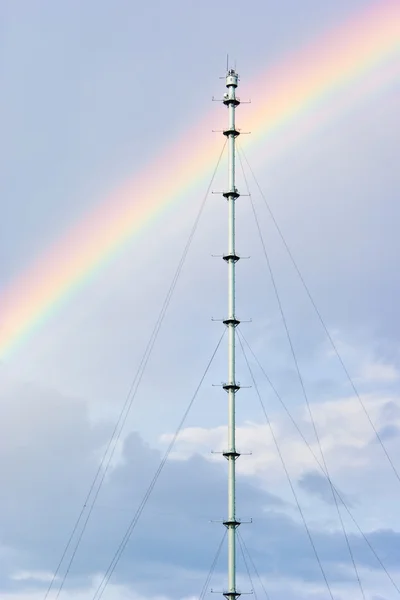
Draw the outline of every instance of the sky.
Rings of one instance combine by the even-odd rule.
[[[244,133],[245,155],[352,380],[352,387],[289,258],[249,169],[238,166],[238,186],[244,195],[237,202],[237,252],[244,258],[237,265],[237,308],[241,331],[279,395],[278,399],[253,356],[249,354],[250,372],[239,343],[237,353],[238,380],[244,386],[237,396],[238,447],[245,455],[238,460],[238,516],[245,521],[239,531],[249,553],[250,579],[242,555],[238,551],[238,587],[265,598],[262,583],[270,599],[392,600],[400,593],[400,520],[397,509],[400,493],[400,329],[398,317],[399,193],[399,52],[325,95],[268,136],[261,117],[270,97],[281,107],[289,98],[275,95],[272,83],[288,72],[307,75],[304,55],[312,68],[323,55],[324,41],[351,19],[356,38],[358,18],[369,6],[397,7],[397,1],[338,0],[198,2],[175,0],[169,2],[4,0],[0,5],[2,93],[0,97],[1,130],[0,341],[11,313],[2,300],[29,306],[38,280],[48,277],[47,265],[59,256],[54,250],[77,224],[90,237],[98,209],[105,201],[111,216],[123,197],[128,205],[163,197],[166,171],[181,197],[168,196],[167,206],[49,309],[0,361],[0,600],[43,600],[109,442],[177,268],[223,144],[219,131],[227,124],[226,108],[211,99],[223,97],[227,53],[240,74],[239,97],[252,103],[239,106],[236,119]],[[225,199],[210,193],[82,539],[58,598],[91,600],[146,492],[218,343],[226,314],[226,264],[218,257],[226,251],[227,215]],[[199,598],[221,539],[226,511],[226,465],[221,455],[226,439],[226,399],[220,386],[226,377],[226,343],[223,339],[164,467],[102,597],[106,599],[163,600]],[[307,397],[330,476],[340,496],[336,508],[330,486],[320,467],[322,458],[283,324],[251,207],[254,202]],[[226,548],[224,544],[206,592],[226,587]],[[209,165],[186,183],[185,155],[197,156]],[[211,185],[212,192],[225,189],[227,176],[225,155]],[[55,599],[69,563],[71,545],[47,598]],[[306,523],[331,591],[330,595],[302,520]],[[71,256],[80,256],[84,245],[70,243]],[[349,555],[342,527],[347,534],[357,572]],[[272,426],[267,423],[256,392],[262,399]],[[392,468],[375,433],[394,462]],[[34,283],[23,286],[27,272]]]

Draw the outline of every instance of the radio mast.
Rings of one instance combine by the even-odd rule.
[[[223,103],[228,107],[228,128],[222,132],[227,137],[228,147],[228,189],[223,194],[228,204],[228,252],[223,257],[228,267],[228,317],[223,321],[228,330],[228,382],[223,386],[228,396],[228,448],[222,453],[228,462],[228,515],[223,525],[227,528],[228,544],[228,589],[222,593],[229,600],[236,600],[240,595],[236,587],[236,529],[240,524],[236,517],[236,460],[240,455],[236,449],[235,402],[236,392],[241,388],[236,381],[235,338],[235,330],[240,322],[236,317],[235,308],[235,270],[236,264],[239,259],[235,250],[235,202],[240,195],[237,190],[235,182],[235,149],[236,139],[239,133],[235,125],[235,111],[240,102],[236,97],[236,89],[238,85],[238,75],[234,69],[227,69],[226,86],[228,91],[224,95]]]

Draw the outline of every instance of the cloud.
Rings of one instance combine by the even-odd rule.
[[[298,482],[299,487],[308,492],[315,495],[325,502],[329,504],[335,505],[335,499],[333,498],[332,489],[330,484],[326,477],[317,472],[309,472],[303,473]],[[351,508],[352,504],[348,497],[343,492],[338,489],[339,497],[335,492],[336,502],[340,505],[342,505],[344,501],[346,505]]]
[[[311,410],[321,444],[330,470],[334,473],[352,472],[362,467],[366,469],[378,467],[379,454],[374,450],[368,451],[369,444],[376,439],[375,434],[358,398],[352,396],[310,404]],[[317,466],[315,455],[321,463],[319,446],[316,440],[308,409],[303,406],[297,406],[291,409],[292,417],[308,443],[311,450],[307,447],[284,412],[275,412],[270,418],[274,434],[290,473],[300,478],[305,472],[309,472]],[[280,460],[268,425],[252,422],[246,422],[237,426],[237,447],[245,451],[252,450],[251,460],[244,456],[237,464],[238,471],[246,475],[256,475],[262,477],[267,473],[270,483],[284,477]],[[187,458],[197,452],[209,460],[215,460],[208,449],[222,451],[226,445],[227,430],[225,425],[213,428],[188,427],[182,430],[178,437],[174,457]],[[362,397],[363,404],[376,429],[393,433],[393,427],[400,427],[400,397],[369,394]],[[164,443],[171,438],[171,434],[161,436]]]
[[[386,364],[382,362],[376,362],[367,364],[363,367],[362,372],[360,378],[366,382],[387,383],[392,383],[398,381],[400,373],[396,366],[392,364]]]
[[[53,572],[35,571],[17,571],[11,575],[10,579],[17,581],[36,581],[46,583],[50,583],[53,578]],[[60,579],[56,576],[55,580],[56,582]]]
[[[388,361],[389,357],[384,355],[382,345],[370,339],[367,344],[360,339],[359,343],[352,342],[338,330],[335,330],[331,332],[336,348],[344,362],[348,366],[351,373],[356,373],[352,377],[353,381],[359,386],[374,386],[374,390],[380,385],[384,386],[397,383],[400,377],[400,372],[397,366],[394,362]],[[336,361],[337,356],[328,340],[325,343],[327,357]],[[367,337],[364,331],[364,335],[359,337]],[[388,348],[386,348],[386,354],[388,354]]]
[[[3,587],[25,579],[36,583],[55,567],[97,468],[98,460],[109,433],[109,428],[91,424],[85,403],[31,385],[2,380],[2,403],[0,407],[1,461],[4,489],[0,499],[0,510],[3,522],[2,541],[12,549],[13,558],[8,567],[8,582],[2,577]],[[186,461],[171,461],[167,464],[145,509],[116,574],[117,580],[130,581],[134,578],[144,582],[154,566],[163,572],[169,568],[207,570],[217,541],[222,535],[222,526],[210,524],[211,519],[223,520],[226,516],[226,466],[211,464],[198,455]],[[131,432],[124,441],[120,461],[111,470],[107,477],[67,583],[77,585],[106,568],[161,461],[160,451],[147,445],[136,432]],[[240,484],[241,508],[245,516],[261,512],[267,507],[281,504],[280,499],[247,480]],[[193,537],[197,539],[196,552],[193,546]],[[171,578],[168,585],[176,585]]]
[[[107,593],[117,600],[127,598],[130,600],[167,600],[167,596],[162,594],[148,595],[144,595],[137,592],[129,586],[114,584],[110,584]],[[26,583],[17,591],[15,590],[1,593],[2,600],[42,600],[44,591],[41,588],[35,589]],[[100,582],[100,577],[94,577],[88,585],[78,587],[73,590],[64,589],[62,595],[69,600],[91,600]]]
[[[3,381],[2,392],[5,401],[1,406],[1,456],[7,457],[5,494],[0,497],[0,509],[4,519],[3,539],[13,551],[0,576],[2,590],[16,591],[18,585],[42,587],[57,562],[96,469],[99,455],[109,433],[108,427],[90,424],[85,404],[33,385],[21,385]],[[167,462],[112,579],[112,583],[133,586],[138,594],[155,595],[163,588],[165,595],[186,595],[191,588],[201,587],[223,532],[221,525],[211,523],[211,519],[222,520],[226,515],[226,463],[191,452]],[[242,534],[261,573],[266,576],[298,577],[318,582],[320,575],[305,531],[290,502],[269,484],[268,471],[273,469],[274,461],[267,462],[261,470],[261,459],[256,471],[238,471],[238,517],[253,518],[253,525],[242,525]],[[68,579],[65,589],[82,589],[107,567],[161,460],[162,451],[147,445],[135,431],[125,437],[119,462],[114,465],[107,478]],[[333,581],[343,581],[342,564],[349,564],[341,531],[326,529],[315,517],[310,526],[317,547]],[[368,535],[390,567],[396,565],[400,536],[396,531],[377,529]],[[359,535],[352,533],[351,541],[361,565],[376,570],[376,564]],[[266,431],[249,424],[243,439],[258,448]],[[206,445],[207,436],[203,430],[185,430],[182,438],[188,440],[198,434]],[[223,432],[222,428],[210,433],[218,444]],[[245,578],[245,568],[239,555],[238,575]],[[278,420],[277,434],[291,440]],[[303,478],[303,486],[318,485],[306,474]],[[222,563],[217,572],[221,578],[225,570]]]
[[[386,442],[394,438],[395,438],[399,437],[400,433],[400,429],[398,426],[394,425],[388,425],[384,427],[379,431],[378,430],[378,434],[380,438],[383,442]],[[379,443],[378,439],[374,440],[378,443]]]

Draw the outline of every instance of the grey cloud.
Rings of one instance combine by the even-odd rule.
[[[400,418],[400,408],[396,403],[392,401],[387,401],[384,405],[381,410],[381,418],[386,421],[390,420],[394,420]]]
[[[331,487],[326,477],[315,471],[309,472],[303,474],[298,481],[298,485],[304,490],[318,497],[325,502],[329,504],[335,505],[335,501],[333,497]],[[341,498],[345,501],[347,506],[352,506],[350,499],[340,490],[338,490],[340,498],[336,497],[339,504],[343,504]]]
[[[5,493],[1,494],[2,542],[12,548],[14,555],[0,571],[2,589],[18,589],[18,583],[6,579],[13,570],[33,570],[50,571],[55,568],[98,463],[98,459],[110,429],[90,425],[84,403],[26,385],[9,388],[6,401],[1,404],[1,468]],[[211,519],[224,519],[226,512],[226,465],[207,461],[198,455],[189,460],[168,462],[147,504],[113,577],[113,581],[134,585],[144,593],[191,594],[207,572],[223,532],[222,524],[210,523]],[[121,463],[109,473],[67,581],[67,588],[87,585],[91,577],[107,567],[160,462],[161,453],[143,442],[138,433],[131,432],[124,443]],[[278,498],[263,492],[249,477],[238,477],[238,502],[241,517],[253,516],[254,524],[242,526],[241,530],[258,568],[266,576],[274,574],[319,582],[320,574],[303,526],[284,513],[286,505]],[[318,531],[314,527],[312,534],[324,565],[333,581],[351,580],[341,569],[349,561],[342,534]],[[368,538],[390,567],[398,564],[399,533],[387,530],[372,532]],[[360,538],[352,534],[350,541],[360,564],[376,570],[377,564]],[[223,579],[224,552],[216,576]],[[239,574],[246,571],[239,555]],[[305,481],[321,484],[308,476]]]
[[[394,425],[387,425],[378,431],[379,436],[381,440],[385,442],[394,438],[398,438],[400,434],[400,428]],[[375,441],[378,442],[377,438]]]
[[[2,490],[0,505],[2,520],[1,542],[14,550],[14,569],[51,571],[55,567],[94,474],[110,428],[91,426],[84,403],[30,385],[18,386],[3,386],[0,419]],[[167,564],[198,570],[209,566],[208,548],[214,549],[216,541],[222,534],[222,526],[209,523],[210,519],[223,519],[226,515],[226,465],[210,464],[201,457],[194,457],[188,461],[167,463],[122,560],[118,572],[121,579],[141,578],[144,564]],[[71,572],[70,583],[79,584],[91,574],[106,568],[133,514],[137,508],[161,460],[161,454],[144,443],[137,433],[131,433],[124,442],[122,463],[108,474]],[[266,505],[280,505],[280,498],[264,493],[248,481],[239,479],[239,494],[241,498],[241,508],[246,515],[253,513],[255,505],[260,512]]]

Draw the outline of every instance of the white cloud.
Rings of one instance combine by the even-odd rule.
[[[328,469],[334,483],[347,503],[356,505],[357,518],[364,528],[376,528],[400,526],[400,521],[396,514],[396,499],[399,493],[398,483],[370,424],[357,398],[350,397],[332,401],[312,404],[311,408]],[[293,500],[282,465],[268,426],[249,422],[239,424],[237,431],[237,446],[239,450],[252,450],[252,456],[242,458],[236,462],[238,474],[248,477],[255,477],[261,487],[283,498],[291,504]],[[305,474],[315,473],[323,475],[310,451],[284,413],[273,415],[272,425],[276,439],[292,481],[299,482]],[[400,451],[400,397],[371,395],[361,398],[395,465]],[[173,458],[183,460],[199,453],[209,460],[222,460],[219,456],[211,455],[208,449],[213,448],[221,451],[226,445],[226,427],[211,428],[188,428],[180,433]],[[334,530],[339,526],[331,507],[324,506],[323,499],[316,503],[319,493],[312,498],[300,489],[299,493],[308,515],[317,527],[326,527],[335,519]],[[322,459],[307,409],[297,409],[293,415],[298,426],[308,441],[313,453],[322,465]],[[171,437],[166,435],[162,438],[164,443]],[[353,525],[350,520],[347,525],[352,529]],[[380,494],[382,489],[386,490],[385,495]]]
[[[17,571],[11,575],[11,579],[17,581],[27,581],[50,582],[53,580],[53,573],[44,571]],[[57,581],[59,580],[59,577],[55,577],[54,580]]]
[[[310,598],[317,600],[325,600],[328,596],[327,586],[319,575],[318,581],[308,581],[304,578],[287,576],[283,577],[272,573],[267,576],[261,575],[262,584],[271,598],[295,600],[306,600]],[[394,588],[383,572],[378,572],[358,566],[358,570],[361,581],[368,598],[394,598]],[[128,599],[133,600],[170,600],[174,598],[180,600],[197,600],[198,595],[177,594],[173,596],[158,594],[145,594],[139,591],[132,585],[122,585],[109,582],[105,595],[116,600]],[[336,581],[330,577],[328,568],[328,580],[335,600],[350,600],[360,595],[360,589],[355,579],[354,570],[350,567],[342,566],[343,582]],[[72,590],[63,589],[63,597],[67,600],[91,600],[95,593],[102,579],[100,575],[92,578],[89,585],[78,587]],[[41,600],[44,593],[43,589],[32,589],[26,584],[17,592],[2,592],[0,596],[1,600]],[[258,578],[253,572],[251,583],[248,577],[240,574],[238,576],[238,584],[241,590],[250,590],[253,586],[256,593],[262,595],[263,591]],[[222,574],[217,569],[210,583],[210,589],[219,587]],[[193,583],[196,589],[202,582],[202,578],[198,579],[198,574],[192,573]],[[190,581],[190,574],[182,571],[181,576]],[[400,571],[394,574],[394,579],[398,580],[400,576]],[[178,571],[175,576],[179,577]]]
[[[381,383],[392,383],[398,381],[400,376],[400,372],[396,366],[392,364],[381,362],[369,363],[365,364],[359,377],[362,380],[366,382]]]
[[[384,359],[374,347],[373,341],[375,337],[369,334],[367,343],[351,343],[339,330],[335,330],[330,334],[333,340],[337,351],[344,362],[349,368],[350,374],[355,373],[352,377],[353,381],[358,385],[375,384],[391,384],[397,382],[400,377],[400,369],[393,363]],[[325,341],[326,352],[326,356],[333,361],[337,360],[337,354],[328,340]],[[366,333],[361,337],[366,337]]]
[[[371,458],[367,447],[375,435],[358,399],[355,396],[331,401],[310,404],[311,410],[321,444],[332,469],[358,467],[368,464]],[[269,426],[265,424],[248,422],[237,426],[237,447],[245,452],[250,450],[253,454],[252,459],[238,462],[238,471],[246,475],[263,474],[268,472],[270,477],[273,473],[280,471],[279,460]],[[226,448],[227,429],[225,425],[213,428],[190,427],[183,429],[179,435],[173,455],[177,459],[185,459],[197,453],[212,461],[215,456],[210,453],[211,449],[220,452]],[[283,453],[292,473],[297,476],[306,469],[316,466],[315,460],[298,434],[290,423],[286,414],[274,414],[271,424],[276,440]],[[385,397],[372,395],[362,397],[363,403],[375,426],[378,430],[386,426],[400,425],[400,417],[387,414],[384,407],[391,406],[400,410],[400,397]],[[292,416],[316,455],[320,457],[319,448],[315,438],[310,416],[306,408],[298,409]],[[164,444],[172,438],[172,434],[165,434],[160,438]],[[365,452],[363,457],[357,452],[361,449]]]
[[[127,597],[130,600],[168,600],[168,596],[158,595],[144,595],[135,591],[132,587],[110,583],[107,587],[106,594],[117,600],[122,600]],[[62,596],[67,600],[92,600],[93,597],[103,577],[99,575],[93,578],[90,585],[85,587],[79,587],[71,590],[67,589],[63,589]],[[25,583],[18,592],[2,592],[0,595],[1,600],[43,600],[44,589],[32,589],[29,585]],[[46,580],[35,577],[31,578],[40,581]],[[24,576],[23,580],[30,579]]]

